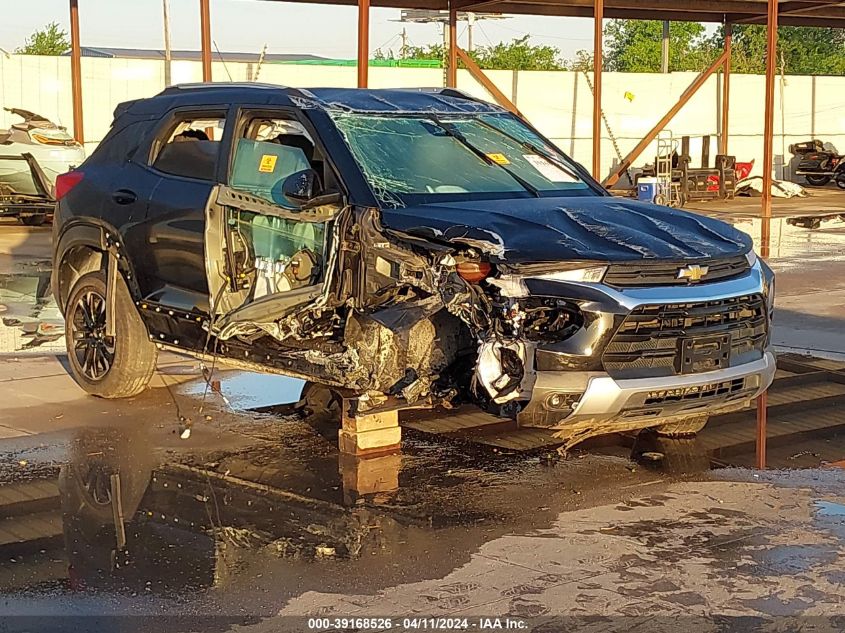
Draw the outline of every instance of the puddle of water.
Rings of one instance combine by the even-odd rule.
[[[792,218],[772,218],[770,222],[770,255],[769,260],[779,271],[799,269],[809,261],[820,263],[829,262],[842,262],[845,249],[845,215],[815,216]],[[738,218],[731,221],[735,228],[748,234],[753,238],[755,249],[760,252],[761,218]]]
[[[61,352],[65,351],[64,334],[64,321],[52,296],[50,285],[50,271],[37,266],[37,271],[31,274],[8,273],[0,274],[0,353],[53,352]]]
[[[300,379],[272,374],[265,374],[238,370],[223,372],[216,374],[216,379],[220,381],[220,391],[234,410],[242,411],[277,405],[293,404],[299,401],[305,382]],[[201,396],[206,392],[207,384],[203,378],[185,384],[181,391],[187,395]]]
[[[814,502],[819,516],[828,517],[838,517],[845,520],[845,504],[819,500]]]

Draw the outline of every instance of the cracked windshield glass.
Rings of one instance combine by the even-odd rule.
[[[485,115],[456,117],[416,116],[386,116],[337,113],[333,118],[380,201],[391,207],[461,199],[591,195],[597,194],[582,178],[573,162],[553,148],[529,128],[509,115]]]

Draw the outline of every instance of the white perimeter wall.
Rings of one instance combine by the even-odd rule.
[[[558,71],[487,71],[487,75],[510,97],[533,124],[579,162],[591,166],[592,95],[583,73]],[[787,76],[782,84],[779,77],[775,99],[775,177],[789,177],[789,144],[815,137],[831,142],[845,152],[845,77]],[[603,109],[624,156],[673,104],[695,77],[695,73],[648,74],[604,73]],[[85,142],[89,152],[102,139],[109,127],[115,106],[122,101],[154,95],[164,87],[164,67],[161,61],[82,58]],[[72,129],[72,113],[69,57],[0,55],[0,103],[5,107],[19,107],[37,112]],[[758,175],[762,154],[764,77],[733,74],[731,83],[730,150],[741,161],[756,160]],[[676,136],[714,135],[711,157],[716,155],[716,137],[721,131],[721,86],[714,75],[667,126]],[[298,87],[319,86],[355,87],[355,67],[263,64],[259,81]],[[370,84],[372,88],[443,86],[443,70],[370,67]],[[213,76],[216,81],[246,81],[255,66],[249,63],[213,63]],[[200,62],[174,61],[171,74],[174,83],[201,81]],[[463,69],[458,76],[459,88],[489,101],[490,95]],[[606,174],[618,158],[605,128],[602,143],[602,164]],[[8,127],[14,118],[6,111],[0,112],[0,128]],[[649,148],[635,164],[652,161],[655,146]],[[691,152],[696,165],[701,147],[693,141]]]

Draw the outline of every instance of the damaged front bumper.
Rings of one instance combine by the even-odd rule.
[[[516,416],[520,425],[552,428],[562,432],[604,427],[604,433],[653,426],[684,417],[722,413],[741,408],[771,385],[775,371],[775,358],[769,347],[774,287],[772,271],[761,261],[755,261],[744,274],[724,281],[688,286],[616,288],[599,283],[556,283],[527,276],[519,279],[519,286],[526,291],[526,298],[553,297],[578,303],[585,320],[576,334],[557,342],[536,341],[527,360],[535,371],[525,374],[531,385],[524,392],[528,397]]]
[[[580,427],[616,424],[622,430],[632,425],[638,428],[660,424],[676,418],[723,413],[739,409],[768,388],[774,377],[776,366],[774,354],[767,350],[761,359],[730,368],[690,375],[617,380],[603,372],[565,372],[537,371],[530,403],[517,415],[520,426],[539,426],[561,430]]]

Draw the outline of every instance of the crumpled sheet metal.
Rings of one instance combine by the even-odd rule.
[[[428,239],[464,245],[467,238],[486,242],[485,250],[493,263],[512,264],[597,259],[597,253],[602,261],[634,261],[658,258],[678,260],[734,256],[751,250],[752,242],[749,236],[720,221],[675,209],[626,200],[608,202],[607,197],[584,197],[572,196],[562,205],[560,199],[524,198],[431,204],[422,209],[414,207],[382,209],[382,223],[388,229]]]
[[[368,389],[388,393],[409,380],[413,382],[419,379],[429,381],[438,375],[452,363],[458,350],[458,326],[453,319],[444,318],[443,304],[438,297],[431,297],[422,300],[400,304],[372,314],[353,313],[349,318],[345,335],[345,343],[348,348],[356,350],[359,364],[369,374]]]

